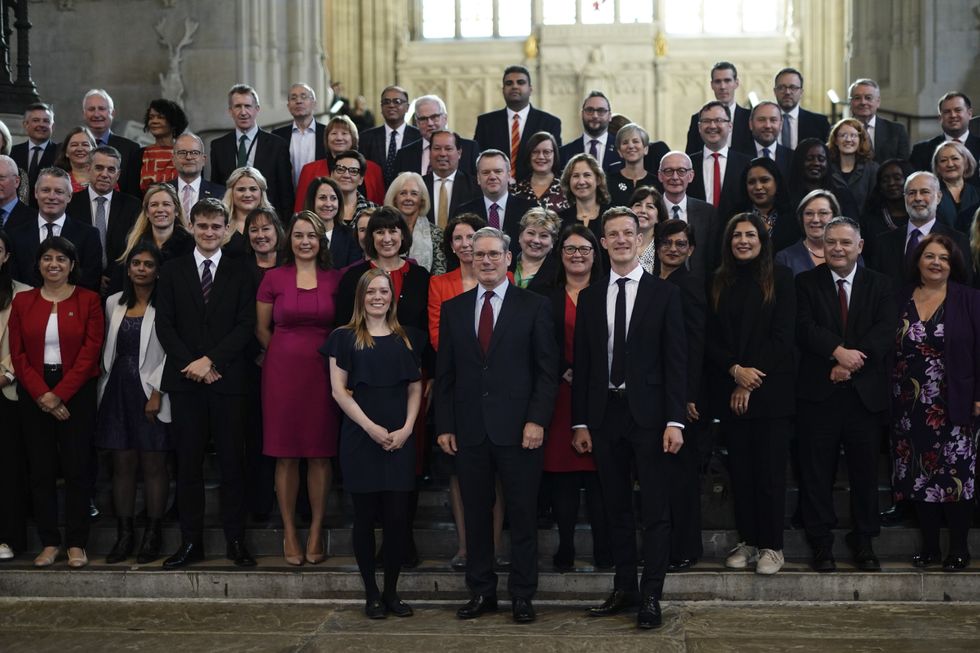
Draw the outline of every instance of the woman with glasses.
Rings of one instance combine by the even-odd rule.
[[[790,268],[795,276],[801,272],[809,270],[825,262],[824,245],[823,239],[825,227],[832,219],[840,214],[840,209],[834,194],[828,191],[819,189],[811,192],[804,197],[797,208],[796,218],[804,237],[794,244],[778,252],[775,258],[775,262]]]
[[[327,149],[327,157],[307,164],[302,168],[297,185],[294,212],[299,212],[303,210],[308,186],[316,177],[331,176],[331,172],[338,163],[339,158],[353,150],[357,150],[359,142],[358,128],[348,116],[338,115],[330,119],[324,131],[324,143]],[[372,161],[364,160],[357,171],[351,171],[357,173],[357,189],[371,202],[378,204],[384,203],[385,189],[383,172],[380,166]]]
[[[519,180],[512,186],[510,193],[517,197],[535,202],[542,207],[559,213],[568,208],[569,204],[562,190],[560,181],[561,169],[559,159],[559,149],[555,138],[550,132],[537,132],[528,139],[523,166],[531,171],[529,176]]]
[[[847,217],[857,218],[863,211],[868,197],[875,184],[879,164],[875,162],[871,141],[862,123],[854,118],[846,118],[837,122],[832,129],[826,145],[830,154],[830,168],[833,179],[839,185],[845,185],[850,189],[859,213]]]
[[[359,189],[360,180],[367,165],[367,159],[360,153],[353,150],[340,153],[336,158],[336,162],[331,171],[329,177],[336,181],[341,193],[340,198],[342,206],[338,213],[338,218],[342,224],[353,227],[356,219],[364,210],[376,207],[377,204],[366,199]]]

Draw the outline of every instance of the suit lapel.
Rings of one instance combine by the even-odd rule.
[[[191,289],[188,293],[187,289],[183,289],[178,286],[176,290],[178,294],[185,294],[190,296],[199,312],[204,313],[206,309],[203,299],[200,277],[197,270],[196,261],[192,252],[188,259],[182,271],[185,277],[185,282]],[[212,287],[212,294],[214,291],[214,287]]]
[[[510,285],[504,297],[499,314],[494,326],[486,358],[489,359],[502,336],[501,334],[508,329],[510,323],[517,319],[509,317],[511,313],[517,310],[516,304],[520,301],[515,295],[515,290],[516,286]]]
[[[838,290],[832,274],[827,268],[821,276],[820,286],[823,297],[829,313],[832,317],[836,333],[844,335],[843,324],[838,295]],[[851,305],[854,305],[854,288],[852,287]]]
[[[230,257],[223,255],[217,269],[214,273],[214,279],[210,294],[210,298],[205,309],[210,312],[213,308],[224,296],[224,291],[229,282],[229,277],[234,274],[232,269]],[[203,291],[200,294],[203,304]]]
[[[627,333],[626,342],[630,344],[634,335],[640,327],[636,326],[642,321],[642,317],[652,301],[653,292],[648,292],[649,285],[653,281],[645,273],[641,278],[638,285],[637,292],[629,323],[629,328]]]

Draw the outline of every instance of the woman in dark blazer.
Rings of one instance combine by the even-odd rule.
[[[804,271],[809,270],[824,262],[824,251],[823,236],[826,225],[835,217],[840,215],[840,207],[833,193],[822,189],[809,192],[800,202],[796,211],[796,219],[803,237],[794,244],[778,252],[775,257],[775,262],[791,269],[794,276]]]
[[[787,453],[795,402],[795,290],[791,271],[773,263],[771,241],[764,221],[753,212],[734,216],[725,227],[720,265],[711,287],[705,351],[710,377],[713,414],[720,419],[728,448],[737,527],[741,541],[724,562],[728,568],[744,568],[758,559],[756,573],[774,574],[783,566],[783,531]]]
[[[799,227],[793,214],[788,187],[780,170],[773,159],[760,157],[752,160],[743,172],[739,188],[744,198],[739,212],[752,212],[760,216],[768,228],[775,253],[793,244],[800,236]]]
[[[96,416],[96,381],[99,375],[99,357],[105,330],[102,307],[98,295],[75,285],[78,276],[76,249],[68,239],[54,237],[41,242],[36,258],[36,265],[43,281],[42,287],[16,295],[10,317],[10,350],[16,376],[23,392],[20,399],[24,432],[32,434],[26,441],[34,515],[43,549],[33,562],[36,567],[51,566],[59,556],[62,540],[58,528],[57,480],[59,467],[64,480],[66,535],[69,567],[80,568],[89,564],[85,549],[89,533],[89,502],[92,492],[89,470]]]
[[[310,182],[304,202],[304,209],[315,213],[323,223],[327,234],[333,269],[340,270],[364,258],[353,232],[338,217],[344,215],[344,203],[343,194],[338,183],[330,177],[317,177]]]

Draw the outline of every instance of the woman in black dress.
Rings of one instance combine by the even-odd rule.
[[[322,351],[329,359],[332,395],[345,415],[341,433],[339,457],[346,490],[351,494],[354,506],[353,547],[366,592],[365,614],[372,619],[385,618],[387,611],[399,617],[412,616],[412,609],[397,596],[397,581],[410,535],[409,506],[415,485],[415,448],[413,430],[420,409],[422,388],[418,351],[397,319],[397,302],[391,277],[378,267],[364,273],[357,282],[353,316],[350,323],[333,331]],[[381,519],[384,542],[384,591],[379,591],[375,577],[375,547],[374,524]]]

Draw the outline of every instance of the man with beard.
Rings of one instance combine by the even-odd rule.
[[[608,130],[612,114],[609,100],[602,91],[593,90],[588,95],[583,103],[581,114],[582,123],[584,132],[582,136],[566,144],[560,148],[561,164],[563,168],[571,158],[577,154],[586,153],[592,156],[599,164],[602,169],[607,172],[622,166],[622,161],[615,147],[615,139],[610,139]]]

